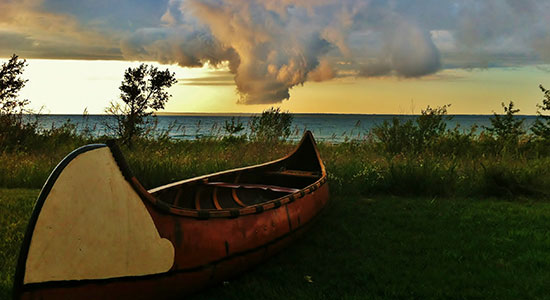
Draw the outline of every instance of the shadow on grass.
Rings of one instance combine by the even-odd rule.
[[[490,298],[509,299],[542,298],[548,296],[549,288],[544,278],[550,278],[550,226],[546,220],[550,215],[550,204],[541,202],[517,203],[495,200],[447,199],[379,197],[373,199],[353,197],[333,197],[333,203],[304,237],[265,264],[242,276],[197,295],[192,299],[296,299],[447,298]]]
[[[550,275],[550,203],[530,200],[514,201],[456,198],[410,198],[379,196],[373,198],[333,196],[332,202],[305,235],[279,254],[247,273],[195,295],[191,299],[352,299],[389,298],[488,298],[509,299],[544,298],[550,293],[550,287],[546,282]],[[12,190],[0,189],[0,206],[4,215],[0,229],[2,247],[0,251],[1,278],[0,299],[8,299],[11,292],[11,282],[17,253],[27,219],[38,190]]]

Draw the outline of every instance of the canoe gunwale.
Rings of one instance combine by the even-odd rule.
[[[242,216],[261,213],[267,210],[275,209],[304,197],[318,189],[327,182],[327,175],[325,167],[322,161],[311,131],[306,131],[303,137],[296,148],[284,157],[266,163],[213,173],[179,181],[155,188],[148,191],[132,173],[124,157],[117,144],[113,141],[108,141],[107,145],[110,149],[121,171],[126,179],[136,191],[141,198],[150,203],[159,210],[164,213],[204,220],[212,218],[234,218]],[[314,151],[321,168],[321,177],[313,183],[305,187],[294,193],[287,195],[255,205],[248,206],[241,208],[223,209],[219,210],[215,209],[193,209],[177,207],[173,205],[160,200],[153,195],[155,192],[172,187],[195,181],[204,180],[213,177],[232,173],[246,171],[263,167],[278,163],[287,159],[297,152],[306,140],[309,138],[313,145]]]

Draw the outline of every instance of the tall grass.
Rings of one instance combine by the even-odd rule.
[[[445,110],[429,109],[416,119],[403,123],[398,120],[382,124],[372,132],[357,139],[355,134],[342,143],[319,142],[319,149],[327,168],[331,190],[336,193],[362,195],[386,194],[408,196],[486,196],[509,197],[526,196],[545,197],[550,194],[550,143],[526,134],[521,134],[514,138],[503,139],[487,130],[474,127],[463,131],[460,127],[448,129],[443,126]],[[178,180],[222,170],[255,164],[279,158],[292,150],[297,145],[283,140],[273,139],[267,141],[249,140],[244,136],[224,136],[220,134],[194,140],[179,140],[170,138],[166,132],[156,132],[147,136],[136,139],[132,147],[122,147],[131,168],[148,189]],[[19,188],[40,188],[58,162],[66,155],[77,147],[91,143],[102,143],[111,137],[95,137],[88,133],[78,133],[73,125],[67,123],[62,126],[31,134],[16,147],[5,147],[0,153],[0,187]]]

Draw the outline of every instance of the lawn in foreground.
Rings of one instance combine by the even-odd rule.
[[[478,199],[399,198],[388,196],[379,196],[371,198],[332,195],[332,201],[311,229],[298,241],[270,260],[244,275],[195,295],[194,299],[254,299],[301,298],[309,299],[360,298],[491,298],[510,299],[543,298],[550,295],[550,203],[543,201],[513,201]],[[0,210],[2,214],[0,226],[0,299],[9,298],[11,291],[11,282],[20,242],[38,190],[0,189]]]

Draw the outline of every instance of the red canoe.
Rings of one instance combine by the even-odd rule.
[[[28,226],[20,253],[14,281],[14,299],[151,299],[177,298],[231,277],[262,261],[280,250],[301,233],[326,204],[329,197],[326,172],[311,132],[306,132],[297,149],[286,157],[264,164],[216,173],[169,184],[147,191],[131,173],[119,149],[113,144],[84,146],[69,154],[54,170],[40,193]]]

